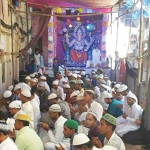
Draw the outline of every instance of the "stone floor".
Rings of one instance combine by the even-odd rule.
[[[145,148],[145,146],[137,145],[125,144],[126,150],[150,150],[150,147]]]

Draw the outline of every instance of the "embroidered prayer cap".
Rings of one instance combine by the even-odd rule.
[[[22,90],[21,93],[23,96],[30,98],[31,97],[31,93],[30,90],[26,89],[24,90]]]
[[[49,111],[54,112],[61,112],[61,108],[58,104],[54,104],[49,107]]]
[[[15,85],[14,90],[15,91],[21,89],[21,87],[17,85]]]
[[[73,139],[73,146],[77,146],[85,144],[89,142],[90,140],[84,133],[80,133],[76,135],[75,135]]]
[[[75,91],[70,95],[70,99],[71,98],[78,95],[80,92]]]
[[[13,85],[10,85],[8,88],[9,91],[12,91],[14,87]]]
[[[78,74],[77,77],[80,78],[81,78],[81,75]]]
[[[48,97],[48,100],[55,99],[57,98],[57,95],[55,93],[51,93]]]
[[[76,83],[76,80],[70,80],[70,83]]]
[[[31,77],[30,76],[26,76],[25,79],[27,80],[31,80]]]
[[[41,76],[40,79],[42,80],[46,80],[46,77],[45,76]]]
[[[9,131],[9,126],[6,124],[7,123],[1,120],[0,121],[0,130],[3,131]]]
[[[108,114],[106,114],[101,118],[104,120],[116,126],[117,120],[115,117],[107,113]]]
[[[68,128],[77,130],[78,128],[78,124],[75,120],[69,119],[64,123],[64,126],[67,126]]]
[[[45,82],[38,82],[38,86],[46,87],[45,86]]]
[[[59,81],[58,80],[54,80],[52,84],[54,85],[58,85]]]
[[[127,95],[126,97],[129,97],[133,99],[137,102],[138,101],[136,95],[134,94],[130,91]]]
[[[36,83],[38,81],[34,78],[29,81]]]
[[[122,92],[127,90],[129,88],[125,85],[124,84],[120,85],[120,86],[117,90],[117,92]]]
[[[104,94],[104,99],[109,98],[113,98],[112,94],[107,92],[105,93]]]
[[[78,80],[77,79],[76,84],[83,84],[83,81],[82,80]]]
[[[88,115],[89,114],[95,117],[97,121],[98,119],[98,117],[96,113],[92,111],[90,111],[86,114]]]
[[[72,74],[72,77],[77,78],[77,74]]]
[[[8,90],[6,90],[3,95],[4,98],[8,98],[12,96],[12,92]]]
[[[85,121],[86,119],[87,112],[83,112],[80,116],[79,118],[79,122]]]
[[[16,101],[12,101],[9,105],[9,108],[14,108],[21,109],[22,102],[19,100],[14,100]]]
[[[81,73],[81,76],[85,76],[85,71],[81,71],[80,75]]]
[[[16,116],[16,120],[28,121],[29,123],[30,119],[30,116],[26,114],[19,114]]]
[[[96,73],[93,69],[91,73],[94,74]]]
[[[70,85],[68,84],[64,84],[63,87],[64,88],[70,89]]]
[[[77,101],[83,100],[84,98],[84,93],[81,93],[77,95]]]
[[[120,86],[120,84],[115,84],[114,86],[114,90],[115,88],[117,90]]]
[[[72,76],[72,72],[70,72],[69,71],[68,76]]]
[[[35,74],[30,74],[30,77],[33,78],[35,77]]]
[[[95,94],[93,90],[85,90],[85,92],[91,93],[93,96]]]

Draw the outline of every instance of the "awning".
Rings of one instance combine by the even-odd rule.
[[[77,7],[86,8],[84,7],[93,8],[109,7],[111,7],[116,4],[119,0],[27,0],[27,4],[31,6],[40,8],[45,7]]]

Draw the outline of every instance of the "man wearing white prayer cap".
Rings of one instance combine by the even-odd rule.
[[[68,84],[64,84],[63,88],[65,95],[65,100],[67,103],[71,103],[70,94],[71,94],[70,85]]]
[[[59,83],[59,81],[58,80],[54,80],[52,84],[53,89],[52,87],[51,92],[56,94],[58,97],[59,98],[62,100],[65,100],[65,94],[63,88],[58,85]]]
[[[54,121],[55,121],[54,127],[54,131],[53,131],[50,129],[48,124],[41,122],[40,125],[43,129],[47,131],[47,134],[48,138],[49,138],[47,143],[45,143],[45,149],[48,150],[55,150],[55,145],[60,146],[57,144],[60,144],[63,140],[64,136],[63,132],[64,128],[64,123],[65,123],[67,119],[62,116],[61,113],[61,108],[58,104],[54,104],[50,106],[49,109],[49,117]]]
[[[68,103],[59,99],[55,93],[51,93],[48,97],[48,102],[49,100],[50,105],[57,104],[61,107],[62,116],[68,119],[72,118],[71,117],[70,110]]]
[[[73,73],[75,74],[72,74],[71,79],[72,80],[76,80],[77,78],[77,74]]]
[[[12,92],[14,88],[13,84],[12,86],[11,84],[9,87],[8,85],[8,90]]]
[[[21,87],[17,85],[16,84],[13,91],[14,97],[13,95],[13,100],[18,100],[21,92]]]
[[[67,84],[67,80],[62,76],[60,72],[57,72],[56,77],[59,82],[58,81],[58,85],[62,88],[63,88],[63,85],[66,84]]]
[[[81,73],[81,76],[85,76],[85,74],[86,76],[85,71],[81,71],[80,75]]]
[[[39,93],[40,105],[40,109],[43,113],[44,112],[46,111],[47,113],[48,109],[48,96],[50,93],[46,90],[45,86],[45,82],[39,82],[38,85]]]
[[[76,82],[76,86],[77,90],[81,91],[80,92],[80,93],[84,93],[83,82],[82,80],[77,80]]]
[[[30,76],[26,76],[25,79],[25,83],[29,85],[30,87],[30,83],[31,77]]]
[[[34,78],[30,80],[30,84],[31,88],[37,86],[38,82],[36,79],[37,78]]]
[[[0,146],[0,150],[18,150],[17,146],[16,145],[13,141],[13,139],[12,141],[9,137],[9,126],[4,122],[0,122],[0,144],[1,142]]]
[[[12,92],[8,90],[6,90],[3,95],[4,98],[7,99],[8,99],[12,97]]]
[[[31,119],[30,124],[31,122],[31,127],[34,128],[34,115],[33,108],[30,101],[31,93],[28,89],[24,89],[26,90],[21,91],[20,98],[22,102],[22,109],[26,114],[30,116],[30,121]]]
[[[81,80],[81,75],[78,74],[77,76],[77,80]]]
[[[138,106],[137,102],[136,104],[137,98],[131,91],[129,94],[128,92],[127,99],[127,104],[129,105],[124,105],[123,110],[123,114],[122,116],[118,118],[117,122],[118,124],[116,129],[116,133],[120,136],[122,137],[125,134],[131,131],[134,131],[139,129],[140,127],[140,125],[136,124],[136,120],[139,120],[141,118],[143,110],[139,104]]]
[[[50,88],[47,82],[47,78],[45,76],[41,76],[39,79],[40,82],[45,82],[45,87],[48,92],[50,92]]]
[[[99,102],[94,101],[93,97],[94,99],[94,91],[92,90],[85,90],[84,95],[84,100],[87,105],[88,105],[88,112],[91,111],[91,112],[95,112],[97,114],[98,120],[99,122],[103,114],[103,106],[102,108],[101,104],[97,103]]]

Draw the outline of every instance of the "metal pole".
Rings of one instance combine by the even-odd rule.
[[[12,56],[11,54],[12,58],[12,83],[14,83],[14,56],[13,58],[14,53],[13,55],[14,51],[13,38],[13,18],[12,14],[13,12],[10,8],[11,18],[11,42],[12,52]]]
[[[143,37],[142,33],[143,25],[143,0],[141,0],[141,4],[140,17],[140,25],[139,40],[139,51],[138,66],[138,74],[137,83],[136,87],[137,95],[139,92],[137,90],[138,88],[139,90],[139,86],[141,82],[142,68],[142,50],[143,52],[142,47],[142,41]]]

